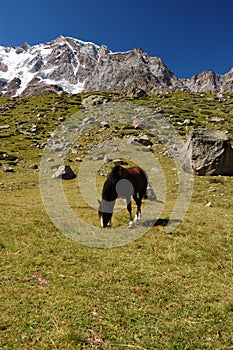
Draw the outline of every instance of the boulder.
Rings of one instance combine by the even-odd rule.
[[[214,132],[207,128],[196,128],[198,129],[193,129],[189,136],[185,147],[180,149],[180,158],[183,164],[183,167],[185,171],[193,173],[197,175],[233,175],[233,149],[228,138],[224,132]]]
[[[137,87],[134,87],[130,89],[127,92],[127,97],[134,99],[138,99],[140,98],[147,97],[147,95],[146,91]]]
[[[104,104],[108,102],[108,98],[105,97],[100,95],[91,95],[89,96],[84,98],[82,102],[83,107],[86,108],[90,108],[96,106],[98,106]]]
[[[66,165],[61,165],[56,171],[52,177],[53,179],[57,179],[61,178],[65,180],[68,180],[76,178],[76,176],[70,166]]]

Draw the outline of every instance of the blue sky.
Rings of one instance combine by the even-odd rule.
[[[139,46],[150,55],[161,57],[166,66],[172,70],[179,78],[188,77],[209,69],[221,74],[228,72],[233,67],[233,0],[119,0],[115,1],[107,0],[42,0],[38,1],[26,0],[7,0],[1,2],[0,23],[0,45],[17,46],[27,42],[31,45],[52,40],[61,35],[74,37],[86,41],[90,41],[100,45],[105,44],[113,51],[125,51]]]

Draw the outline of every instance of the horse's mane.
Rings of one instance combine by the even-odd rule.
[[[119,173],[121,168],[123,168],[119,165],[116,165],[112,170],[104,184],[102,194],[102,198],[106,200],[114,200],[117,198],[116,185],[120,178]]]

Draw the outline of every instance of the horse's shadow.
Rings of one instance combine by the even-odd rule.
[[[142,225],[145,227],[156,227],[161,226],[166,227],[171,225],[175,223],[180,223],[183,221],[179,219],[170,219],[172,220],[165,218],[160,218],[158,219],[152,220],[148,220],[144,221]]]

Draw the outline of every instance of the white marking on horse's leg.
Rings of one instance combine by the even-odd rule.
[[[101,215],[100,224],[103,229],[103,217]]]
[[[141,220],[141,213],[136,213],[135,215],[135,219],[133,220],[137,221]]]
[[[129,227],[133,227],[134,224],[132,220],[130,220],[129,225]]]

